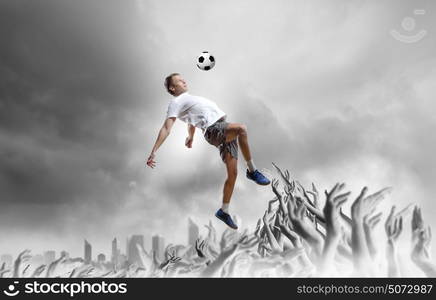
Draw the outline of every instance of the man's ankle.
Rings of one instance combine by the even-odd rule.
[[[222,210],[223,211],[228,214],[229,208],[229,203],[223,203],[221,208]]]
[[[252,159],[246,162],[247,164],[248,169],[250,173],[254,173],[252,172],[256,171],[256,167]]]

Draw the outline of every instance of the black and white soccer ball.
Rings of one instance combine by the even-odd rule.
[[[198,56],[197,61],[197,67],[202,70],[205,71],[211,70],[214,67],[215,63],[215,57],[212,55],[207,51],[204,51]]]

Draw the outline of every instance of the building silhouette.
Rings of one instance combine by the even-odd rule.
[[[128,238],[127,255],[127,260],[129,264],[136,264],[139,266],[143,267],[142,261],[140,257],[137,245],[140,245],[143,249],[144,245],[144,236],[142,235],[133,235],[129,240]]]
[[[84,242],[84,260],[86,264],[87,264],[91,263],[92,259],[92,247],[90,243],[85,239]]]
[[[128,262],[127,260],[127,256],[124,254],[119,254],[118,259],[118,267],[119,269],[123,269],[123,268],[127,267]]]
[[[104,263],[106,260],[106,256],[102,253],[100,253],[97,257],[98,264],[99,263]]]
[[[126,240],[126,253],[125,251],[126,255],[126,259],[128,259],[129,247],[129,237],[127,237]]]
[[[158,235],[156,235],[152,237],[152,249],[156,256],[160,261],[163,261],[165,257],[164,258],[165,244],[164,238]]]
[[[115,237],[112,241],[111,261],[115,267],[116,265],[117,267],[118,261],[119,252],[117,244],[117,240]]]

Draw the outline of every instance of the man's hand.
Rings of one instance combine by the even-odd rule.
[[[188,136],[185,141],[185,146],[189,148],[192,148],[193,138],[193,137]]]
[[[147,165],[152,168],[154,168],[156,164],[156,161],[154,161],[155,154],[153,153],[151,153],[147,161]]]

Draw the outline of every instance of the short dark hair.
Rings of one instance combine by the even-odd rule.
[[[171,93],[169,94],[174,95],[174,93],[169,89],[172,85],[172,78],[177,75],[181,75],[178,73],[173,73],[169,75],[165,78],[164,85],[168,93]]]

